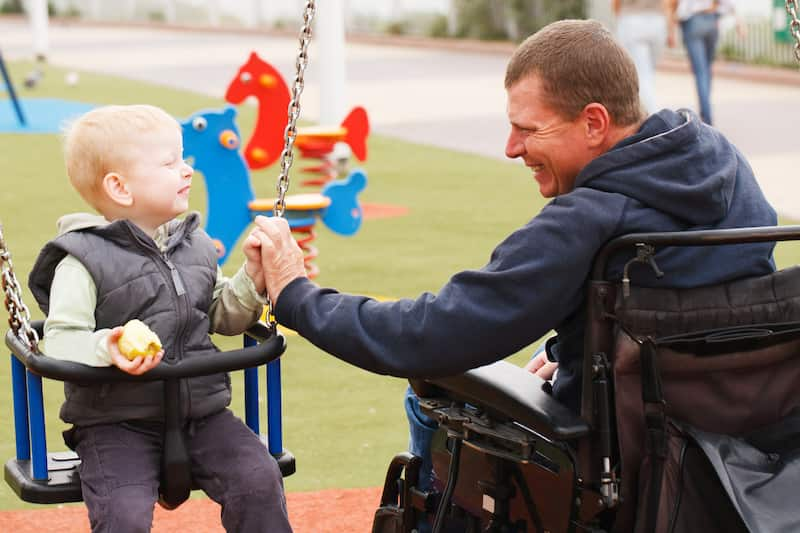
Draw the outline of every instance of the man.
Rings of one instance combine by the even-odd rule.
[[[580,405],[581,364],[585,323],[585,282],[598,249],[610,239],[624,233],[775,225],[777,217],[760,190],[744,157],[717,131],[705,125],[692,112],[663,110],[647,118],[640,107],[636,69],[628,55],[601,24],[594,21],[565,20],[550,24],[523,42],[509,61],[506,74],[507,112],[511,128],[505,154],[520,159],[529,167],[543,197],[554,198],[539,214],[500,243],[483,269],[456,273],[437,293],[386,303],[318,287],[306,278],[301,254],[284,220],[259,218],[266,285],[278,320],[337,358],[374,372],[403,377],[434,377],[451,375],[504,358],[555,329],[556,342],[548,342],[547,358],[559,366],[552,394],[577,412]],[[661,249],[654,258],[666,277],[657,280],[648,267],[638,264],[629,270],[634,283],[651,286],[691,287],[773,272],[772,243],[715,248]],[[529,366],[547,379],[553,368],[542,354]],[[628,256],[612,260],[609,275],[618,280]]]

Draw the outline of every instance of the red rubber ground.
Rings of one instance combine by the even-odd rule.
[[[368,533],[371,528],[373,514],[380,500],[381,488],[326,490],[317,492],[293,493],[287,494],[287,503],[291,522],[295,533]],[[0,512],[0,531],[12,533],[84,533],[90,530],[86,511],[83,506],[71,506],[60,508],[53,506],[40,509]],[[156,505],[153,533],[225,533],[220,523],[219,506],[207,499],[191,499],[173,511],[165,511]]]

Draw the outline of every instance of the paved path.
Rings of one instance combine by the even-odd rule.
[[[398,138],[502,159],[507,128],[502,80],[509,47],[486,46],[481,52],[470,49],[389,45],[351,41],[347,46],[348,107],[358,104],[367,107],[374,132]],[[242,31],[237,33],[134,27],[51,24],[51,63],[64,67],[101,72],[191,90],[222,98],[227,82],[251,50],[255,50],[289,78],[293,70],[297,39]],[[733,140],[750,161],[768,197],[781,213],[800,221],[800,181],[795,177],[800,164],[796,127],[800,122],[800,84],[771,83],[755,69],[739,68],[736,79],[720,76],[714,78],[713,98],[717,127]],[[664,68],[657,73],[657,91],[664,107],[696,107],[692,74]],[[9,59],[30,58],[32,54],[28,26],[23,19],[0,18],[0,45]],[[313,120],[319,112],[318,57],[312,43],[306,90],[303,97],[304,117]]]

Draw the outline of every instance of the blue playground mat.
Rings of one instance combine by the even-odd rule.
[[[0,133],[60,133],[65,122],[78,116],[95,107],[95,105],[87,103],[50,98],[24,98],[19,101],[26,119],[26,126],[20,126],[10,98],[0,99]]]

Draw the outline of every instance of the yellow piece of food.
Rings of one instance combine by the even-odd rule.
[[[154,356],[163,348],[160,340],[156,334],[144,323],[136,318],[126,323],[123,327],[123,332],[118,341],[118,347],[122,355],[132,360],[139,356],[145,357],[149,355]]]

